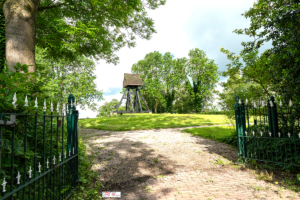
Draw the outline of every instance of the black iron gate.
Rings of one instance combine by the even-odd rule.
[[[72,190],[77,189],[78,181],[78,112],[75,106],[75,97],[71,94],[68,98],[67,108],[64,103],[61,110],[57,104],[56,112],[53,112],[53,106],[51,101],[50,113],[46,112],[47,110],[45,101],[43,114],[15,113],[0,113],[0,179],[1,191],[0,200],[9,199],[67,199],[71,194]],[[24,104],[27,105],[27,96]],[[35,103],[37,108],[37,100]]]

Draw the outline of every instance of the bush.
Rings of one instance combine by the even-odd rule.
[[[207,112],[201,112],[200,114],[217,115],[221,115],[234,114],[234,111],[205,111]]]

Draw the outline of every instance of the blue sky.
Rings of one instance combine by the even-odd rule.
[[[212,1],[202,0],[189,0],[185,1],[175,0],[167,0],[166,4],[155,10],[148,10],[148,14],[154,21],[154,25],[157,33],[152,36],[151,40],[144,40],[137,38],[136,43],[136,47],[130,49],[126,47],[117,52],[120,60],[118,65],[108,64],[104,61],[100,61],[96,66],[97,84],[97,88],[103,91],[105,100],[97,103],[100,107],[106,101],[108,102],[115,98],[119,101],[122,96],[121,92],[122,88],[124,73],[131,73],[131,68],[133,64],[143,59],[146,54],[154,51],[158,51],[162,53],[171,52],[176,58],[187,57],[190,49],[197,48],[204,50],[209,58],[214,60],[218,65],[220,71],[225,71],[229,62],[225,54],[219,51],[221,46],[238,55],[242,47],[241,42],[254,40],[247,36],[234,34],[233,29],[242,29],[250,26],[250,20],[240,15],[253,6],[254,0],[216,0]],[[96,117],[96,111],[88,110],[80,110],[80,118],[92,117]],[[266,44],[261,48],[261,52],[268,48],[272,48],[270,44]],[[220,81],[226,81],[227,77],[220,77]],[[221,91],[223,89],[219,86],[216,88]]]

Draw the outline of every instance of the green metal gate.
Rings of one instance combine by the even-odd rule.
[[[235,110],[238,152],[238,156],[245,160],[249,159],[268,162],[272,163],[296,166],[300,166],[300,125],[299,127],[300,120],[299,113],[294,107],[291,100],[290,100],[288,105],[284,106],[280,100],[279,107],[272,96],[266,102],[260,101],[249,103],[247,99],[245,103],[236,96],[236,102],[234,106]],[[250,125],[251,122],[255,125]]]
[[[61,110],[58,103],[56,112],[53,112],[53,106],[51,101],[50,112],[46,112],[47,108],[45,100],[43,114],[17,113],[0,113],[0,177],[1,191],[0,200],[9,199],[67,199],[71,194],[72,190],[76,189],[78,182],[78,114],[75,105],[76,102],[74,97],[71,93],[68,98],[67,109],[64,103]],[[15,95],[13,105],[16,106],[16,93]],[[26,97],[24,106],[28,106]],[[35,106],[38,107],[36,99]]]

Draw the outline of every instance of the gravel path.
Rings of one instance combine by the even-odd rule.
[[[125,131],[119,132],[88,129],[80,129],[79,133],[87,145],[88,153],[95,155],[94,164],[92,170],[99,172],[99,180],[105,187],[104,191],[121,191],[122,199],[138,200],[145,199],[241,199],[276,199],[281,197],[292,199],[300,199],[300,195],[291,191],[282,190],[278,192],[278,187],[261,180],[257,180],[254,174],[248,170],[237,170],[233,167],[216,163],[222,163],[236,162],[238,158],[236,150],[225,144],[212,140],[190,135],[192,134],[181,132],[189,126],[184,128],[176,128],[147,130]],[[100,188],[98,192],[103,192]]]

